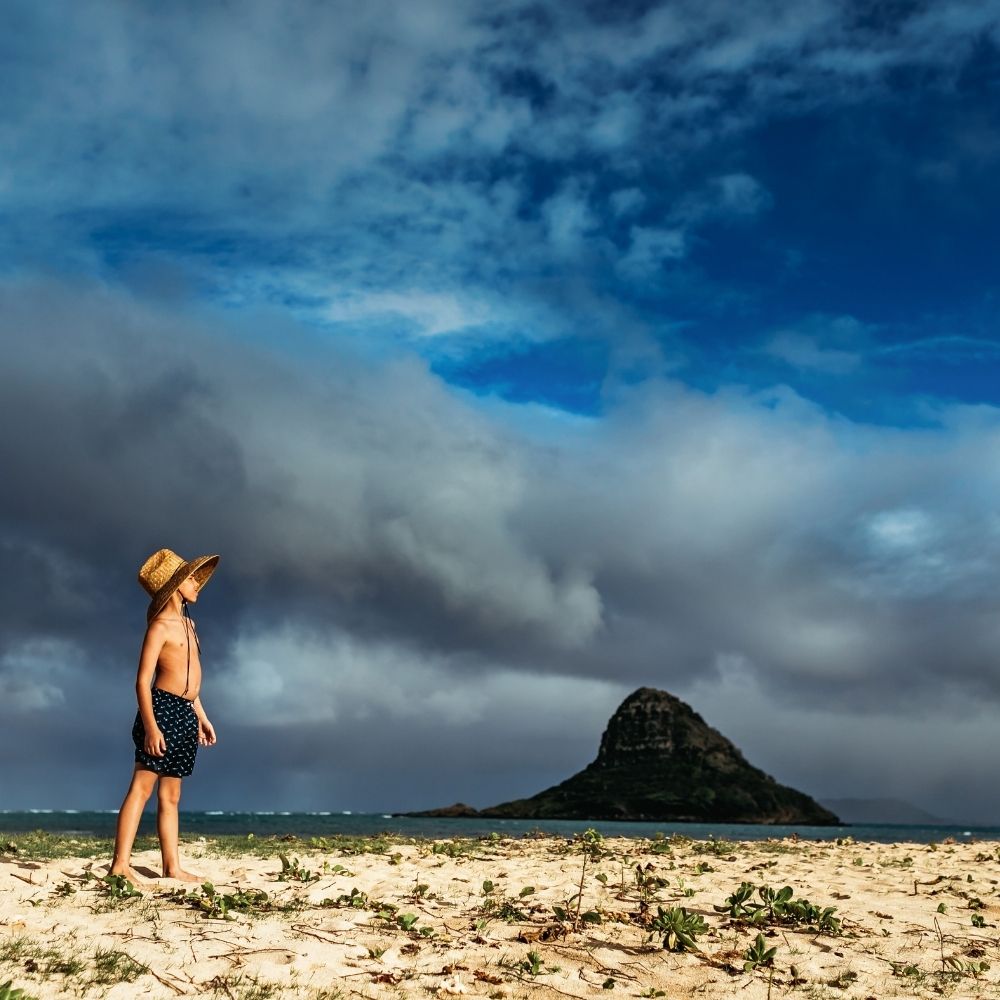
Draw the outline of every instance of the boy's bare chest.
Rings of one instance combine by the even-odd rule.
[[[159,659],[161,663],[167,662],[172,665],[179,662],[183,664],[189,661],[193,665],[200,662],[200,650],[196,635],[192,631],[186,634],[183,629],[179,628],[175,630],[173,628],[165,638]]]

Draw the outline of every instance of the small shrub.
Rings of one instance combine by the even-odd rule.
[[[278,854],[281,864],[281,871],[276,875],[277,881],[289,882],[293,881],[305,883],[318,880],[320,875],[302,867],[300,861],[296,858],[290,859],[283,853]]]
[[[658,905],[656,915],[650,923],[652,932],[646,940],[651,940],[654,936],[661,935],[663,948],[670,951],[699,951],[696,942],[697,935],[703,933],[708,929],[701,915],[689,913],[684,907],[678,907],[667,910]]]
[[[759,966],[772,966],[777,947],[767,948],[763,933],[758,933],[754,941],[744,955],[744,970],[749,973],[754,971]]]
[[[127,879],[123,875],[109,874],[99,880],[107,886],[106,893],[113,900],[123,900],[141,897],[143,894]]]
[[[840,920],[834,917],[835,907],[822,908],[805,899],[793,899],[793,890],[789,885],[777,890],[767,886],[756,887],[752,884],[744,881],[727,899],[725,904],[713,906],[716,912],[728,914],[732,920],[758,927],[774,925],[798,926],[802,925],[812,927],[818,932],[835,936],[841,933]],[[753,900],[755,889],[759,902]]]

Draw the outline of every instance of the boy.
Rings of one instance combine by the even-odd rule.
[[[131,866],[131,852],[143,809],[158,781],[157,831],[160,842],[164,877],[194,882],[201,880],[181,867],[178,849],[178,809],[182,778],[192,774],[198,745],[216,745],[216,733],[203,708],[199,696],[202,675],[199,644],[193,621],[187,615],[187,603],[194,603],[218,564],[219,555],[203,556],[187,562],[167,548],[150,555],[141,568],[137,578],[152,599],[147,612],[147,629],[140,655],[136,686],[138,709],[132,733],[135,746],[135,769],[118,817],[114,857],[110,872],[138,882]]]

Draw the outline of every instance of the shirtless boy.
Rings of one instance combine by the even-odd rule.
[[[178,810],[182,779],[192,773],[198,746],[214,746],[216,734],[199,698],[202,675],[199,644],[193,621],[187,616],[187,604],[197,602],[199,593],[217,567],[219,555],[203,556],[187,562],[169,549],[161,549],[145,561],[138,574],[139,581],[152,599],[147,612],[147,628],[140,655],[136,686],[138,709],[132,733],[135,750],[135,769],[118,817],[114,857],[110,871],[133,882],[139,881],[131,867],[131,851],[145,804],[158,782],[157,830],[160,843],[164,877],[196,882],[201,880],[181,867],[178,848]]]

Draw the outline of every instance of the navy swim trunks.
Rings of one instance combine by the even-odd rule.
[[[162,757],[155,757],[144,751],[145,731],[141,716],[137,711],[132,733],[135,749],[135,762],[144,769],[152,771],[162,776],[185,777],[193,772],[198,745],[198,720],[191,701],[178,695],[153,687],[152,694],[154,718],[164,737],[166,744],[166,754]]]

